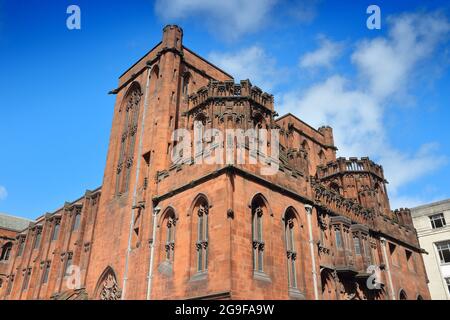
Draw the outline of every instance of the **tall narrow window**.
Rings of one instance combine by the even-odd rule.
[[[9,259],[12,248],[12,244],[13,243],[9,242],[4,245],[3,245],[1,254],[0,259],[0,261],[8,261]]]
[[[137,132],[139,112],[139,106],[141,98],[141,91],[138,84],[134,83],[130,89],[129,92],[125,98],[125,102],[120,111],[125,113],[124,118],[124,123],[121,138],[119,157],[116,173],[117,173],[116,182],[116,196],[128,192],[130,174],[133,163],[135,142]]]
[[[39,227],[39,229],[36,229],[36,233],[35,240],[34,244],[33,249],[38,249],[40,245],[42,235],[42,231]]]
[[[173,211],[169,211],[171,212],[168,212],[165,219],[166,235],[166,242],[165,247],[166,257],[166,261],[173,263],[174,258],[175,238],[175,230],[176,220],[175,215]]]
[[[25,244],[25,239],[24,237],[20,237],[19,239],[19,243],[18,248],[17,256],[21,256],[23,253],[24,248]]]
[[[285,235],[286,249],[288,265],[288,283],[290,288],[297,288],[297,284],[296,263],[297,253],[295,249],[295,232],[296,224],[295,215],[292,211],[286,212],[285,221]]]
[[[49,274],[50,270],[50,261],[46,261],[44,264],[43,271],[42,280],[42,284],[46,284],[48,281]]]
[[[67,258],[66,260],[64,276],[70,276],[69,269],[72,265],[73,261],[73,254],[72,252],[68,252],[67,254]]]
[[[198,217],[197,230],[197,241],[196,245],[197,253],[197,271],[202,272],[207,271],[208,263],[208,215],[209,211],[208,204],[205,202],[199,205],[197,213]]]
[[[24,277],[23,281],[22,290],[23,291],[28,289],[30,274],[31,276],[31,268],[27,268],[29,269],[24,270]]]
[[[258,198],[252,202],[252,233],[253,263],[253,267],[254,271],[263,272],[264,270],[264,248],[265,244],[263,240],[263,217],[264,209],[262,200]]]
[[[183,79],[182,90],[183,95],[188,95],[189,93],[189,88],[190,76],[191,75],[188,74],[184,75]]]
[[[14,275],[10,275],[10,279],[9,279],[7,288],[6,293],[7,295],[11,295],[9,294],[11,293],[14,282],[15,275],[14,277]]]
[[[355,250],[355,254],[357,255],[361,255],[361,248],[360,239],[356,234],[353,238],[354,246]]]
[[[76,209],[78,210],[76,211],[72,226],[72,231],[77,231],[79,229],[81,220],[81,211],[80,209]]]
[[[58,239],[60,227],[60,221],[58,218],[55,222],[52,233],[51,241],[54,241]]]
[[[336,247],[339,249],[342,249],[343,247],[342,233],[341,232],[340,226],[337,226],[335,230]]]

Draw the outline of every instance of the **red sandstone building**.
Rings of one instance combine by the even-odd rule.
[[[331,127],[313,128],[291,114],[277,117],[272,97],[246,80],[236,84],[231,76],[185,47],[182,41],[182,29],[170,25],[164,28],[162,41],[120,76],[118,87],[110,93],[117,96],[102,187],[85,193],[82,197],[40,217],[20,230],[1,229],[0,299],[376,299],[429,299],[426,275],[416,234],[408,209],[391,211],[382,167],[365,158],[337,158]],[[262,175],[258,164],[197,164],[194,160],[204,154],[193,154],[191,162],[173,163],[170,157],[175,145],[170,136],[175,129],[193,130],[195,121],[200,121],[205,127],[223,130],[231,128],[246,129],[255,128],[280,129],[279,170],[275,175]],[[366,282],[374,268],[380,270],[380,286],[369,289]],[[213,151],[215,140],[203,141]]]

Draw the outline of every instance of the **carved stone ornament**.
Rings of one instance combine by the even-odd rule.
[[[103,300],[120,300],[121,296],[121,291],[113,274],[109,273],[106,277],[101,285],[100,299]]]

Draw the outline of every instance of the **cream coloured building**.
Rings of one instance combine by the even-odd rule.
[[[411,209],[411,213],[414,225],[417,231],[420,245],[428,254],[423,254],[423,258],[429,281],[429,289],[433,300],[450,300],[450,199],[445,200],[421,206]]]

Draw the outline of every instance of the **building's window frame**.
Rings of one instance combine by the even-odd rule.
[[[430,222],[433,230],[434,229],[438,229],[442,228],[446,226],[446,223],[445,218],[443,213],[437,213],[439,214],[434,214],[429,216]]]
[[[337,249],[339,250],[343,250],[344,248],[344,242],[342,234],[342,230],[340,224],[337,224],[334,229],[335,237],[335,244]]]
[[[287,212],[285,219],[285,241],[287,261],[288,273],[288,284],[289,288],[298,289],[297,268],[296,264],[297,256],[296,247],[295,242],[296,226],[297,228],[295,214],[292,212]]]
[[[197,272],[202,273],[207,272],[208,268],[208,250],[209,244],[208,240],[209,234],[208,227],[209,229],[209,207],[207,203],[201,203],[197,211],[197,240],[196,244],[197,256]]]
[[[73,252],[67,252],[66,254],[67,256],[65,260],[64,267],[64,272],[63,277],[67,277],[71,275],[68,272],[69,267],[73,265]]]
[[[23,256],[22,255],[23,253],[25,248],[25,244],[26,238],[21,236],[20,236],[18,240],[18,244],[17,257]]]
[[[166,215],[166,217],[164,221],[165,223],[166,232],[165,253],[165,260],[170,263],[174,262],[175,237],[176,231],[176,218],[175,214],[171,209]]]
[[[445,280],[447,287],[449,295],[450,293],[450,277],[447,277],[443,280]]]
[[[37,228],[36,231],[35,237],[33,245],[33,250],[38,250],[41,244],[42,236],[42,228]]]
[[[2,253],[1,251],[0,261],[2,261],[7,262],[11,256],[12,248],[12,242],[6,242],[2,247]]]
[[[31,274],[32,268],[28,268],[23,271],[24,273],[23,281],[22,286],[22,291],[28,290]]]
[[[76,232],[80,229],[82,216],[81,215],[82,213],[80,208],[77,208],[74,214],[72,225],[71,232]]]
[[[15,276],[14,274],[11,274],[9,278],[9,279],[6,291],[6,295],[9,296],[11,294]]]
[[[53,226],[51,237],[51,242],[58,240],[59,235],[60,231],[61,223],[60,219],[56,219]]]
[[[439,242],[435,244],[440,260],[441,264],[450,264],[450,241],[445,241],[443,242]]]
[[[264,248],[265,244],[263,239],[263,219],[264,211],[261,206],[254,206],[252,209],[252,235],[253,243],[252,241],[253,255],[253,270],[257,272],[264,272]]]
[[[353,234],[353,242],[355,253],[355,255],[359,255],[360,256],[362,255],[362,251],[361,246],[362,246],[362,242],[358,234]]]
[[[48,283],[50,270],[51,265],[51,261],[45,261],[43,266],[43,270],[41,282],[42,284],[46,284]]]

